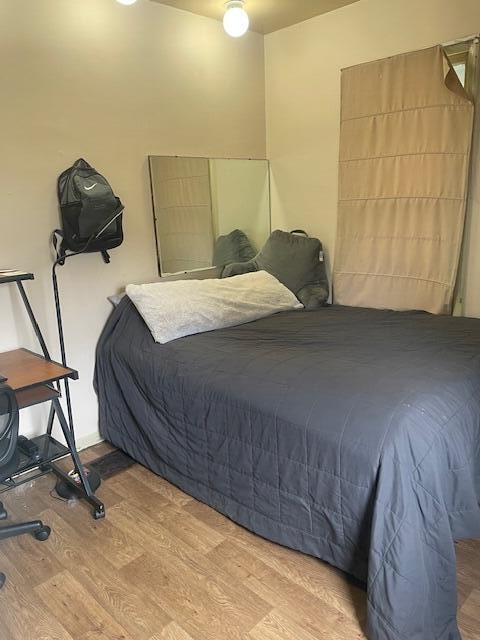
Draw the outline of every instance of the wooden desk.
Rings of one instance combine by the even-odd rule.
[[[95,496],[76,447],[68,383],[69,379],[79,379],[76,371],[51,360],[48,349],[23,286],[23,281],[34,279],[33,274],[28,272],[8,271],[0,271],[0,285],[4,284],[15,283],[18,289],[41,349],[43,357],[26,349],[18,349],[0,354],[0,382],[4,383],[14,390],[19,409],[49,401],[50,407],[46,435],[33,438],[34,442],[44,452],[38,475],[42,475],[50,470],[54,472],[64,486],[71,492],[86,500],[93,508],[93,516],[97,519],[105,517],[105,509],[103,503]],[[52,461],[70,453],[76,474],[74,479]],[[55,418],[58,418],[67,446],[62,445],[52,437],[52,430]],[[36,466],[23,456],[17,469],[19,475]],[[65,390],[68,418],[65,417],[60,401],[60,390],[62,385]],[[57,306],[57,319],[61,331],[61,318],[58,303],[58,292],[54,277],[54,289]],[[9,478],[8,484],[0,479],[0,483],[7,485],[7,489],[22,483],[22,480],[15,482],[15,474]],[[61,338],[61,350],[64,357],[63,339]]]
[[[15,283],[27,280],[33,280],[34,276],[32,273],[12,270],[8,270],[6,271],[0,271],[0,284],[9,283],[15,282]]]
[[[6,383],[15,391],[19,408],[23,408],[44,402],[59,397],[59,391],[50,385],[52,383],[67,378],[78,379],[78,372],[72,369],[64,367],[60,364],[45,358],[26,349],[17,349],[0,354],[0,375],[6,378]]]

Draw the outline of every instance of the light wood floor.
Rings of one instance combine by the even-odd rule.
[[[79,502],[64,503],[48,495],[55,482],[52,476],[41,478],[33,484],[2,495],[13,521],[39,516],[52,527],[51,538],[43,544],[28,536],[0,541],[0,568],[8,574],[8,581],[0,596],[0,640],[355,640],[365,638],[361,627],[365,618],[365,595],[338,571],[312,558],[268,542],[248,532],[180,491],[137,464],[103,483],[99,493],[107,505],[107,519],[95,522]],[[457,544],[460,603],[459,618],[464,640],[480,640],[480,541]],[[100,445],[85,452],[84,459],[89,460],[105,452],[106,446]]]

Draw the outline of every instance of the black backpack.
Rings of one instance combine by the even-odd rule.
[[[115,196],[107,180],[83,159],[79,159],[68,169],[61,174],[58,179],[58,196],[60,207],[63,230],[54,232],[62,238],[59,252],[61,257],[68,250],[75,253],[88,252],[101,252],[105,261],[109,261],[107,250],[117,247],[123,242],[122,217],[124,207],[119,198]]]

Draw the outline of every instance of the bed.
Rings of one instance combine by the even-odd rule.
[[[243,325],[182,338],[164,345],[157,344],[130,300],[126,296],[108,320],[98,345],[95,382],[99,399],[100,429],[105,438],[150,469],[247,528],[271,540],[312,555],[339,568],[366,583],[368,606],[368,636],[370,640],[459,640],[456,618],[456,574],[454,540],[480,536],[480,320],[435,316],[420,312],[395,312],[328,305],[315,311],[286,312]]]

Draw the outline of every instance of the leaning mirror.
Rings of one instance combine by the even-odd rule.
[[[270,207],[269,164],[267,160],[249,160],[184,157],[150,156],[149,161],[158,263],[160,275],[207,268],[214,266],[220,267],[231,262],[246,261],[253,257],[263,245],[270,233]]]

